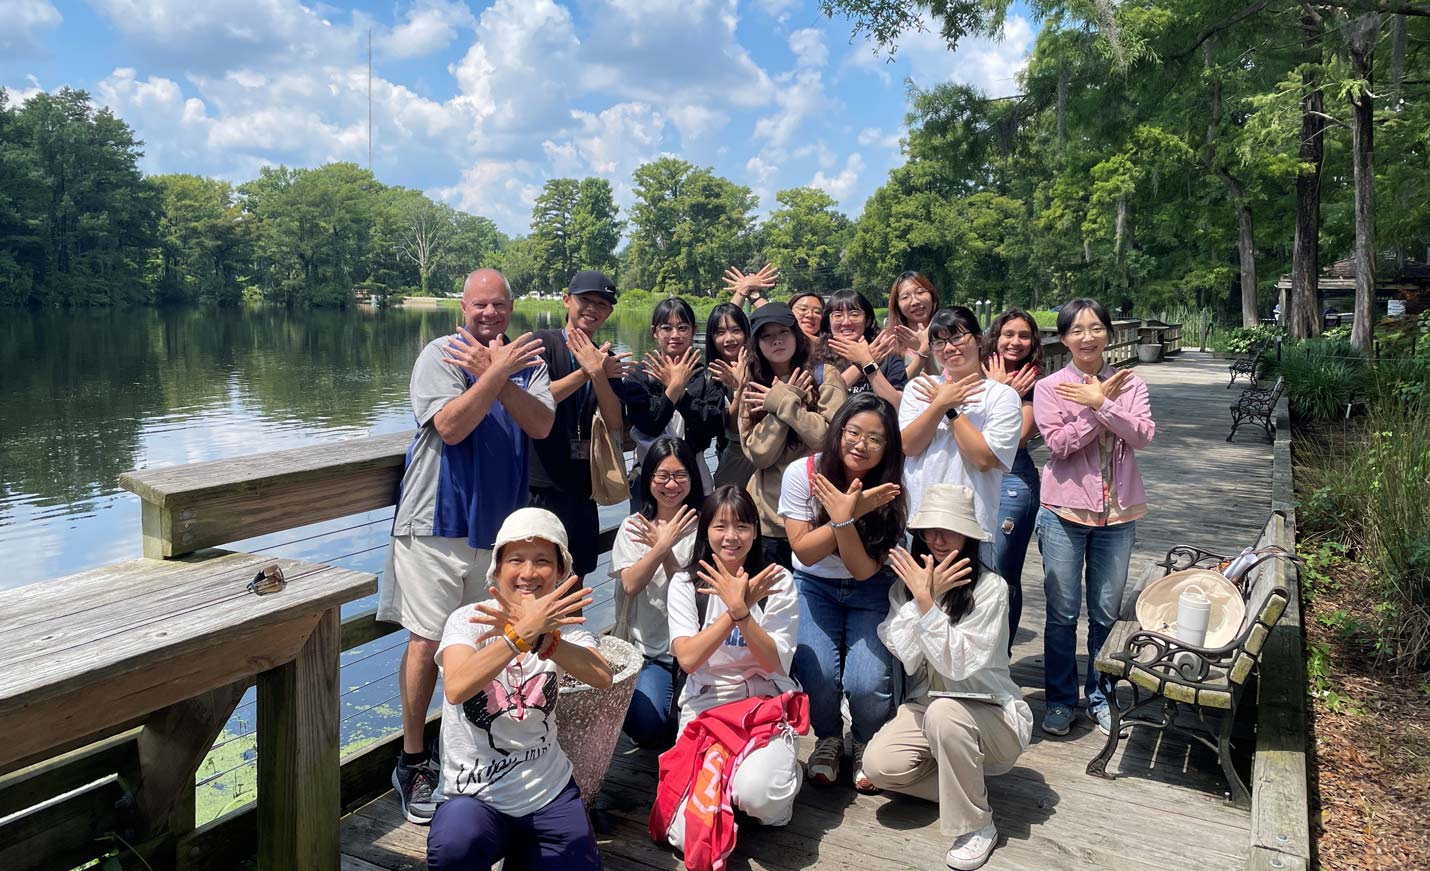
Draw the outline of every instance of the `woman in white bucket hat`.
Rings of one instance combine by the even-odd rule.
[[[998,841],[983,777],[1008,771],[1030,742],[1033,717],[1009,671],[1008,640],[1009,592],[1005,581],[979,561],[979,545],[991,536],[976,519],[973,489],[958,484],[930,485],[909,527],[932,553],[918,560],[900,546],[890,553],[890,564],[902,582],[891,587],[889,616],[878,628],[879,637],[901,662],[910,677],[906,701],[866,747],[863,772],[877,787],[938,802],[941,831],[955,839],[945,858],[949,867],[965,871],[983,866]]]
[[[613,676],[594,636],[582,628],[581,608],[591,605],[591,590],[577,588],[566,531],[555,514],[541,508],[523,508],[509,515],[496,536],[488,579],[493,600],[458,609],[448,618],[436,656],[445,690],[441,737],[443,773],[447,796],[434,815],[428,837],[428,869],[487,868],[506,857],[526,868],[597,869],[601,867],[593,831],[568,759],[557,742],[556,708],[562,675],[568,674],[596,688],[610,687]]]

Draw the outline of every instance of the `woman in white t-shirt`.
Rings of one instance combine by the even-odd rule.
[[[614,678],[593,634],[577,627],[586,620],[579,613],[592,602],[590,589],[577,589],[565,530],[555,515],[538,507],[514,511],[498,531],[488,574],[493,600],[457,610],[448,618],[436,656],[445,689],[440,748],[447,800],[438,807],[429,831],[427,865],[433,871],[490,867],[505,857],[523,868],[599,869],[601,865],[593,832],[568,760],[557,742],[556,708],[562,675],[567,674],[596,688],[610,687]]]
[[[898,697],[892,656],[878,640],[875,630],[887,611],[888,589],[895,579],[884,565],[890,548],[902,542],[907,511],[902,491],[904,458],[894,408],[871,391],[851,397],[834,416],[820,454],[791,463],[784,473],[780,510],[794,555],[794,575],[800,601],[800,638],[794,661],[795,676],[809,696],[810,719],[817,743],[809,759],[809,776],[817,785],[830,785],[837,779],[843,752],[842,696],[847,695],[852,728],[854,784],[861,792],[875,789],[859,772],[864,746],[892,713]]]
[[[691,560],[697,517],[705,495],[696,458],[688,443],[665,436],[651,443],[641,468],[638,491],[640,511],[623,521],[614,540],[610,557],[610,573],[615,581],[616,635],[635,644],[645,658],[622,729],[638,746],[664,751],[675,742],[676,698],[682,682],[670,650],[667,603],[670,579]]]
[[[680,730],[701,713],[727,703],[755,697],[774,697],[800,688],[788,674],[797,638],[799,606],[790,576],[785,568],[765,560],[758,509],[748,492],[731,484],[718,487],[702,506],[691,564],[674,576],[669,587],[669,629],[672,651],[687,677],[680,699]],[[742,761],[730,784],[731,804],[764,825],[787,825],[800,784],[797,735],[788,727]],[[675,813],[667,839],[683,850],[684,812]]]
[[[1023,423],[1021,400],[1013,388],[986,377],[981,365],[981,328],[974,313],[962,305],[940,309],[929,323],[930,348],[944,372],[938,376],[921,376],[908,384],[898,414],[907,461],[904,469],[911,510],[918,511],[924,492],[935,483],[968,485],[974,492],[977,520],[984,529],[995,529],[1003,474],[1011,468],[1018,449]],[[991,546],[985,543],[983,557],[990,564],[993,559]],[[915,556],[926,553],[916,540]]]

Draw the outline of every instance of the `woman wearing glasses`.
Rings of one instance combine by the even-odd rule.
[[[904,362],[896,352],[898,343],[891,331],[879,331],[873,306],[863,295],[852,289],[845,288],[834,292],[825,308],[820,333],[826,337],[827,347],[826,359],[838,368],[851,395],[872,391],[897,408],[907,379]]]
[[[623,521],[615,536],[610,556],[610,573],[615,582],[616,626],[613,633],[637,646],[645,658],[622,729],[638,746],[662,751],[673,745],[676,736],[677,700],[683,681],[670,647],[667,603],[671,578],[691,560],[697,518],[705,496],[694,453],[685,442],[664,436],[650,444],[639,480],[639,511]]]
[[[1134,452],[1150,443],[1155,431],[1146,384],[1129,369],[1114,370],[1103,357],[1113,328],[1106,307],[1093,299],[1076,299],[1060,307],[1057,330],[1073,361],[1036,384],[1034,391],[1033,415],[1051,455],[1042,472],[1041,504],[1035,525],[1045,573],[1046,623],[1044,634],[1046,709],[1041,728],[1050,735],[1067,735],[1078,701],[1076,634],[1084,583],[1087,591],[1089,664],[1101,648],[1117,616],[1126,579],[1137,519],[1146,513],[1146,496]],[[1084,687],[1089,715],[1106,735],[1111,725],[1104,686],[1090,666]]]
[[[961,305],[938,310],[928,325],[929,347],[944,374],[935,376],[925,375],[910,382],[898,413],[906,456],[905,476],[912,507],[917,511],[928,488],[939,483],[963,485],[973,489],[977,521],[984,530],[996,528],[1003,474],[1012,467],[1022,432],[1023,418],[1019,396],[1013,388],[986,377],[981,365],[981,329],[973,312]],[[986,564],[994,563],[991,548],[985,541],[981,555]]]
[[[785,470],[779,508],[793,552],[794,577],[799,597],[799,638],[792,671],[809,697],[810,719],[817,741],[808,763],[808,775],[817,785],[830,785],[837,779],[843,752],[842,696],[847,695],[852,723],[854,786],[861,791],[875,790],[861,770],[865,745],[891,716],[898,702],[892,653],[880,642],[876,630],[888,611],[888,594],[895,577],[885,565],[891,548],[902,542],[907,511],[902,484],[904,457],[894,407],[875,394],[866,392],[850,398],[833,417],[820,453],[793,463]]]
[[[927,277],[918,272],[906,271],[897,277],[890,291],[888,326],[901,345],[908,379],[923,374],[932,374],[934,370],[928,328],[934,314],[939,309],[940,301],[936,289]]]
[[[656,350],[647,353],[641,369],[627,379],[625,412],[636,447],[633,480],[638,480],[646,455],[655,439],[663,435],[685,440],[695,454],[704,493],[713,490],[713,478],[704,457],[707,447],[724,433],[726,398],[719,382],[703,369],[700,352],[693,347],[695,316],[691,306],[683,299],[670,297],[655,305],[651,320],[651,332],[656,342]],[[632,487],[632,511],[637,510],[641,495]]]

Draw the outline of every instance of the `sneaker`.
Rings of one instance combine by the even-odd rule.
[[[1088,717],[1094,721],[1103,735],[1110,735],[1111,729],[1111,718],[1109,706],[1104,705],[1088,710]],[[1130,734],[1130,726],[1121,722],[1119,730],[1119,738],[1127,738]]]
[[[1075,713],[1070,707],[1060,704],[1052,704],[1047,707],[1041,726],[1042,730],[1049,735],[1058,736],[1063,736],[1068,734]]]
[[[869,795],[881,792],[864,773],[863,764],[863,758],[867,744],[865,742],[853,741],[853,785],[856,791]]]
[[[997,842],[998,833],[995,825],[991,822],[986,826],[958,837],[946,854],[946,863],[948,867],[957,871],[972,871],[981,867],[986,863]]]
[[[436,808],[434,793],[439,777],[438,771],[430,761],[414,766],[404,766],[399,763],[393,770],[392,783],[401,804],[404,816],[409,822],[419,825],[430,824]]]
[[[819,738],[808,760],[808,775],[813,782],[822,786],[832,785],[838,777],[843,749],[843,737]]]

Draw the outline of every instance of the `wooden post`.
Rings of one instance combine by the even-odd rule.
[[[338,871],[340,791],[339,752],[339,613],[336,607],[324,613],[294,661],[261,674],[258,680],[258,867],[264,871],[303,869],[310,871]]]

